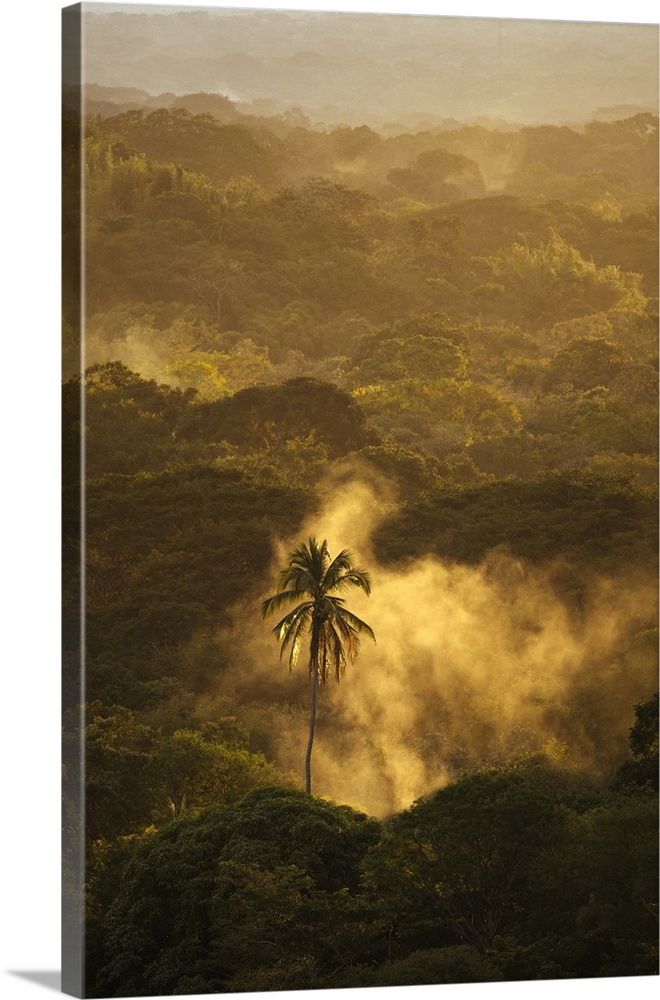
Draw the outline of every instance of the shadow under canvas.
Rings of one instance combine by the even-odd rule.
[[[60,992],[61,988],[61,970],[9,970],[10,974],[33,982],[45,988]]]

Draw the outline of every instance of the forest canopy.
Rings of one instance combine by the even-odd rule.
[[[64,89],[64,487],[65,826],[75,833],[76,755],[82,737],[86,748],[88,983],[91,997],[655,974],[657,970],[657,838],[658,118],[646,109],[574,124],[494,125],[449,121],[382,130],[368,124],[314,124],[302,112],[272,113],[200,90],[179,95],[96,87],[81,118],[74,89]],[[348,667],[341,688],[319,692],[317,798],[301,791],[308,685],[306,665],[289,675],[258,615],[284,551],[315,532],[337,552],[347,544],[370,569],[375,644]],[[78,684],[80,558],[85,560],[86,704]],[[80,185],[84,191],[84,316],[80,312]],[[84,449],[85,550],[79,534],[81,441]],[[72,860],[64,893],[78,893]]]

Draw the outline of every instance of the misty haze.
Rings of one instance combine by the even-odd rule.
[[[137,105],[159,95],[175,96],[200,92],[227,95],[241,114],[280,114],[293,107],[300,108],[313,124],[416,128],[438,126],[449,118],[464,123],[501,119],[516,124],[581,124],[599,110],[617,107],[658,112],[657,32],[652,26],[572,23],[546,21],[290,11],[266,11],[135,7],[136,14],[111,5],[89,4],[85,27],[86,61],[83,71],[91,111],[97,99]],[[106,96],[97,87],[117,90]]]
[[[65,839],[77,835],[77,746],[84,739],[86,865],[82,884],[65,849],[65,896],[72,913],[86,897],[86,996],[104,997],[651,975],[657,974],[658,26],[646,25],[82,4],[82,65],[77,64],[74,14],[66,15],[63,93],[63,299]],[[79,601],[84,601],[85,705],[80,704]],[[84,512],[84,579],[80,579],[80,502]]]

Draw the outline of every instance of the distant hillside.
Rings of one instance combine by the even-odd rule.
[[[658,25],[616,24],[309,12],[202,9],[131,13],[107,13],[101,8],[86,14],[86,82],[112,88],[114,96],[108,99],[126,109],[169,95],[202,92],[224,95],[243,113],[271,115],[297,105],[314,122],[372,125],[377,128],[390,122],[419,127],[420,119],[435,123],[452,117],[469,122],[483,116],[521,123],[576,123],[591,118],[595,108],[626,106],[653,111],[658,108]]]

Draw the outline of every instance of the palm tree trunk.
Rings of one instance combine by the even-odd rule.
[[[308,743],[305,760],[306,793],[311,794],[311,757],[314,738],[318,682],[318,675],[319,623],[314,620],[312,628],[310,659],[311,689],[310,722]]]

